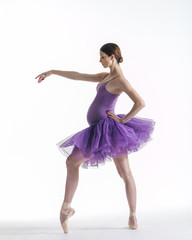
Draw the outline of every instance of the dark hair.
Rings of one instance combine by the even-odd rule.
[[[104,52],[109,56],[111,56],[113,53],[119,65],[120,62],[123,62],[123,57],[121,55],[121,51],[118,45],[114,43],[109,43],[105,44],[99,49]]]

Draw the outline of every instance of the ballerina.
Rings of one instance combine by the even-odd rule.
[[[136,215],[136,186],[129,164],[128,154],[139,150],[149,142],[154,129],[155,121],[152,119],[135,116],[145,105],[144,101],[124,76],[119,63],[123,62],[123,58],[119,46],[113,43],[107,43],[100,48],[100,61],[104,68],[110,68],[110,73],[104,72],[93,74],[86,74],[73,71],[68,71],[52,70],[41,74],[37,76],[39,83],[52,74],[55,74],[69,79],[96,82],[98,83],[96,89],[97,93],[87,112],[87,117],[88,127],[72,135],[67,137],[56,144],[63,155],[67,157],[66,163],[67,169],[67,174],[64,200],[60,212],[60,221],[65,234],[68,232],[68,220],[76,211],[70,206],[78,184],[79,174],[79,167],[81,166],[86,169],[98,167],[105,164],[106,161],[114,161],[115,165],[120,176],[123,180],[125,184],[126,194],[130,211],[128,225],[130,229],[137,229],[138,225]],[[115,114],[115,106],[118,99],[122,92],[126,93],[134,103],[133,107],[128,114]]]

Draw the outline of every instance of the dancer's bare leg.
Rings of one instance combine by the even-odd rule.
[[[67,159],[66,162],[67,169],[67,173],[65,189],[64,202],[66,202],[71,203],[75,192],[78,184],[79,178],[79,168],[82,163],[87,160],[87,159],[83,157],[82,153],[80,151],[76,151],[73,157],[72,153]],[[77,161],[76,159],[81,159]]]
[[[118,172],[120,176],[123,180],[125,184],[126,195],[127,197],[128,203],[130,210],[130,214],[132,213],[136,213],[136,187],[134,179],[130,168],[128,159],[128,155],[124,155],[117,157],[113,158],[114,161]],[[130,216],[129,219],[129,223],[133,225],[135,225],[137,222],[136,216]]]
[[[64,200],[61,208],[60,215],[60,221],[62,225],[64,232],[67,233],[68,231],[67,222],[66,220],[68,215],[66,214],[70,214],[75,210],[71,208],[70,203],[71,203],[77,187],[79,178],[79,168],[82,163],[87,160],[83,156],[82,154],[79,150],[75,152],[73,156],[72,154],[67,158],[66,163],[67,169],[67,173],[65,189]]]

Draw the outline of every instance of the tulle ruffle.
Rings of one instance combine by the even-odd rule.
[[[154,120],[148,118],[134,117],[124,124],[122,124],[109,117],[98,121],[92,124],[88,127],[76,133],[69,136],[56,144],[63,155],[67,158],[71,153],[78,161],[83,157],[87,158],[80,167],[85,168],[96,168],[108,161],[112,161],[112,158],[125,154],[129,154],[137,151],[144,147],[148,142],[152,140],[152,135],[154,128],[155,124]],[[117,114],[122,119],[126,114]],[[80,149],[81,155],[74,154]]]

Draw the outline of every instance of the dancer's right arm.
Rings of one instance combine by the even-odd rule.
[[[81,73],[74,71],[64,71],[56,70],[52,70],[52,73],[57,75],[65,77],[70,79],[77,80],[87,81],[94,82],[99,82],[103,79],[106,74],[109,74],[104,72],[103,72],[95,74],[91,74]]]
[[[81,73],[74,71],[68,71],[54,70],[50,70],[52,71],[45,72],[41,74],[36,77],[36,78],[40,77],[39,78],[38,82],[40,82],[46,78],[48,76],[52,74],[58,75],[63,77],[75,80],[89,81],[92,82],[98,82],[102,81],[104,77],[108,74],[107,72],[103,72],[95,74],[89,74]]]

